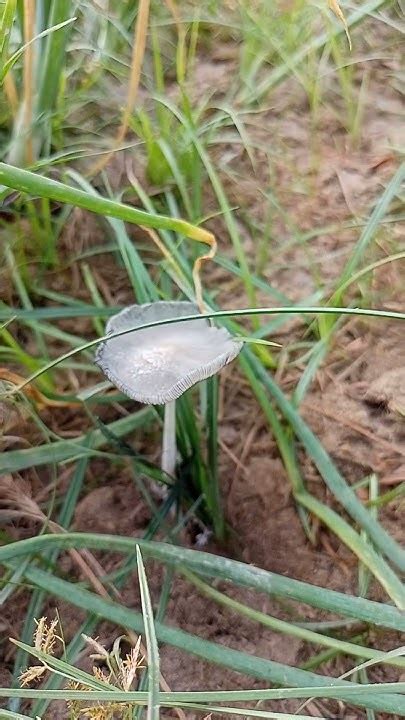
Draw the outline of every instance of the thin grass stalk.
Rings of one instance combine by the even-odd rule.
[[[10,71],[18,60],[24,53],[27,48],[27,44],[25,43],[20,47],[11,55],[0,69],[0,84],[2,83],[5,77]],[[75,18],[71,18],[66,21],[43,31],[34,36],[31,40],[29,44],[30,45],[44,38],[70,24],[75,20]]]
[[[10,38],[16,12],[17,0],[6,0],[0,24],[0,67],[4,67],[8,57],[8,51]],[[14,78],[10,70],[4,77],[3,81],[4,85],[4,90],[13,118],[16,118],[18,111],[19,100]]]
[[[211,509],[210,501],[211,495],[211,488],[207,471],[202,455],[201,448],[201,436],[200,429],[196,421],[193,404],[189,395],[185,394],[177,400],[178,418],[177,424],[178,430],[179,446],[183,458],[191,464],[191,474],[195,482],[197,492],[203,495],[207,508]],[[213,518],[215,518],[215,508]]]
[[[24,0],[23,6],[24,20],[24,41],[27,46],[24,53],[23,70],[23,115],[22,126],[24,142],[24,157],[26,165],[31,165],[34,159],[32,131],[33,127],[34,89],[33,81],[34,49],[32,42],[35,32],[35,24],[36,0]]]
[[[225,532],[225,525],[219,481],[218,472],[218,378],[215,376],[208,379],[205,384],[206,402],[206,422],[208,471],[210,480],[209,485],[210,495],[207,499],[207,503],[213,522],[215,535],[220,541],[224,540]]]
[[[373,238],[375,233],[379,226],[382,218],[386,215],[393,198],[400,188],[405,178],[405,162],[402,162],[390,181],[376,204],[367,224],[363,231],[354,251],[347,263],[340,278],[340,284],[345,288],[350,281],[363,255]],[[341,297],[339,286],[330,303],[339,304]]]
[[[393,572],[388,564],[384,562],[379,554],[375,552],[373,545],[369,543],[351,528],[349,524],[345,521],[325,504],[320,502],[306,492],[298,496],[298,501],[317,516],[328,527],[329,527],[340,540],[349,547],[358,558],[373,574],[377,578],[388,594],[401,610],[405,610],[405,588],[402,582]]]
[[[357,269],[359,263],[365,252],[372,241],[380,225],[381,221],[388,212],[390,204],[393,198],[400,188],[405,178],[405,162],[402,162],[379,198],[371,214],[366,226],[364,228],[352,254],[346,264],[338,281],[338,286],[329,301],[330,306],[336,306],[341,304],[343,296],[344,290],[354,281],[353,277]],[[322,334],[330,332],[335,322],[335,318],[325,318],[320,322],[320,326]]]
[[[14,285],[19,296],[21,304],[28,310],[32,310],[33,308],[31,301],[22,277],[21,277],[18,264],[10,246],[7,244],[4,251],[5,260],[8,266],[9,272]],[[37,345],[38,351],[41,354],[42,358],[50,358],[44,340],[36,325],[34,327],[34,334]]]
[[[251,275],[246,256],[241,241],[237,225],[230,207],[220,179],[203,144],[189,121],[170,101],[165,98],[159,98],[159,102],[169,109],[181,124],[186,128],[195,149],[206,170],[215,193],[222,213],[226,222],[231,239],[242,274],[247,296],[251,305],[256,305],[256,296],[255,289],[251,280]]]
[[[191,286],[192,269],[184,253],[180,251],[178,238],[173,238],[172,234],[162,228],[160,233],[167,248],[167,252],[173,257],[180,270],[181,274],[176,277],[175,282],[178,288],[182,289],[185,284],[184,294],[190,299],[194,298],[190,294]],[[128,179],[148,212],[154,212],[154,206],[150,198],[136,177],[130,164],[127,164],[127,171]],[[174,202],[172,193],[166,193],[167,204],[171,215],[175,217],[178,216],[178,209]],[[186,288],[189,283],[190,288]]]
[[[185,25],[182,20],[178,7],[175,0],[163,0],[172,16],[175,25],[178,38],[176,50],[176,75],[179,85],[182,86],[185,80],[187,63],[186,60],[186,34]]]
[[[350,702],[351,698],[360,691],[364,691],[376,697],[380,696],[388,692],[401,694],[405,692],[405,682],[359,684],[352,682],[345,687],[338,690],[335,686],[299,687],[255,690],[205,691],[186,691],[160,692],[160,705],[181,703],[185,707],[194,702],[200,704],[206,702],[259,702],[269,700],[320,698],[336,698]],[[22,699],[36,699],[59,700],[74,699],[84,701],[95,697],[85,690],[73,690],[19,689],[0,688],[0,697],[13,697],[20,691]],[[118,690],[98,690],[98,697],[101,702],[115,701],[122,702],[132,701],[147,705],[148,695],[145,691],[132,691],[128,693]]]
[[[294,314],[304,314],[324,315],[333,314],[350,315],[401,320],[405,320],[405,313],[369,309],[291,306],[286,308],[251,308],[240,310],[229,310],[208,312],[204,313],[205,319],[242,317],[251,315]],[[130,333],[162,325],[169,325],[175,323],[181,323],[202,318],[200,313],[176,318],[170,318],[145,324],[139,327],[128,328],[108,334],[90,341],[63,354],[51,361],[34,373],[21,384],[14,389],[13,394],[18,392],[42,375],[78,353],[87,351],[104,341],[123,336]],[[300,428],[306,428],[305,436],[311,438],[310,444],[318,447],[315,441],[304,421],[300,419]],[[280,389],[278,388],[283,406],[289,407],[289,403]],[[336,468],[334,475],[337,486],[347,487],[342,482],[343,478],[337,481]],[[260,365],[263,377],[268,380],[266,369]],[[291,416],[296,420],[297,412],[295,408],[291,406],[292,411]],[[328,457],[328,463],[332,462],[324,449],[322,453]],[[355,497],[354,504],[361,505]],[[252,359],[252,353],[248,356]],[[232,328],[235,330],[235,323]],[[246,353],[251,352],[246,349]]]
[[[216,602],[226,607],[232,612],[243,615],[249,619],[273,630],[293,637],[297,637],[305,641],[330,648],[344,654],[365,659],[381,660],[382,663],[386,662],[399,667],[405,667],[405,658],[387,658],[385,652],[358,645],[344,640],[337,639],[331,636],[324,635],[279,619],[249,607],[219,591],[188,570],[181,569],[180,573],[202,593]]]
[[[145,629],[148,659],[148,697],[147,720],[159,720],[160,669],[160,661],[151,600],[145,571],[139,546],[138,545],[136,550],[138,571],[138,576],[141,595],[142,613]]]
[[[46,152],[50,153],[51,141],[52,113],[56,107],[61,81],[65,68],[65,54],[67,42],[72,29],[71,22],[63,28],[50,34],[43,40],[44,48],[41,58],[41,66],[39,70],[39,91],[36,111],[38,116],[37,135],[40,143],[46,143]],[[51,0],[49,16],[43,20],[51,27],[57,26],[69,20],[76,10],[77,1],[72,2],[68,0]]]
[[[64,27],[63,32],[59,31],[51,34],[42,39],[42,46],[39,93],[38,98],[38,112],[49,114],[55,108],[58,96],[61,77],[64,70],[64,65],[66,46],[72,27],[72,22]],[[62,25],[74,15],[77,5],[77,0],[51,0],[48,12],[42,18],[44,29]]]
[[[136,299],[140,303],[152,302],[158,299],[159,296],[155,285],[146,269],[136,248],[128,236],[124,223],[116,218],[108,218],[107,216],[106,220],[110,225],[116,237],[118,248],[128,275],[133,286]],[[69,170],[67,174],[83,191],[95,197],[100,197],[93,187],[75,171]]]
[[[3,717],[7,720],[7,719],[14,720],[32,720],[32,717],[24,715],[20,713],[15,712],[3,709],[1,712]]]
[[[134,110],[135,102],[138,92],[140,82],[141,70],[145,52],[150,8],[150,0],[139,0],[137,18],[134,27],[134,34],[132,48],[131,69],[128,87],[127,98],[121,124],[116,137],[114,148],[89,170],[89,175],[93,176],[99,173],[108,163],[113,155],[115,150],[122,144],[128,131],[130,118]]]
[[[1,67],[5,64],[8,54],[9,43],[12,29],[16,13],[17,4],[17,0],[6,0],[1,18],[0,27],[0,59]]]

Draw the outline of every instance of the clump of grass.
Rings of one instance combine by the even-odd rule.
[[[42,632],[36,631],[34,648],[17,641],[17,646],[40,660],[41,664],[76,682],[84,682],[92,693],[76,690],[36,690],[0,689],[0,696],[58,699],[65,693],[64,700],[95,700],[94,690],[97,690],[97,703],[106,701],[152,703],[155,707],[168,704],[194,708],[209,713],[212,709],[212,701],[240,701],[294,697],[333,697],[372,709],[401,713],[401,700],[389,693],[401,688],[403,683],[393,683],[388,687],[381,685],[380,696],[377,691],[380,685],[358,685],[300,670],[225,648],[212,642],[202,641],[187,633],[153,621],[149,595],[139,550],[148,555],[176,565],[219,577],[232,578],[236,583],[246,585],[281,596],[301,598],[310,604],[323,606],[353,617],[373,619],[377,623],[399,628],[404,625],[402,615],[392,607],[318,588],[246,566],[239,563],[192,551],[155,543],[138,541],[137,561],[142,600],[143,616],[114,602],[105,600],[41,570],[27,569],[26,576],[28,580],[61,597],[66,597],[67,591],[72,602],[79,607],[91,610],[114,622],[119,622],[137,633],[145,628],[148,649],[149,693],[112,690],[105,678],[93,678],[44,652],[44,648],[54,647],[56,635],[54,622],[49,633],[44,620],[38,625]],[[157,641],[171,644],[185,651],[256,677],[296,688],[290,691],[276,690],[198,693],[160,693],[157,686],[158,666]],[[53,542],[60,546],[67,545],[113,548],[133,553],[134,545],[132,540],[116,537],[91,536],[75,533],[56,537]],[[35,547],[51,546],[51,536],[17,542],[0,550],[0,562],[13,565],[12,558],[24,552],[24,545],[30,545],[31,553]],[[402,666],[403,647],[388,653],[377,654],[361,666],[367,667],[379,662]],[[113,648],[113,659],[109,661],[115,676],[120,663]],[[252,715],[266,713],[263,717],[274,717],[272,712],[252,710]],[[109,654],[97,645],[98,654],[105,660]],[[233,714],[237,709],[226,705],[221,711]]]
[[[128,694],[138,682],[141,670],[145,667],[145,658],[141,653],[141,636],[129,652],[123,655],[122,644],[124,637],[118,637],[109,652],[96,638],[83,635],[83,639],[87,647],[92,651],[90,658],[93,662],[92,673],[89,674],[57,658],[56,653],[59,645],[63,655],[65,647],[59,616],[55,618],[48,624],[47,617],[41,617],[36,623],[33,646],[26,649],[40,664],[31,665],[20,674],[19,681],[22,688],[36,684],[45,677],[54,674],[67,680],[66,687],[68,699],[70,691],[82,693],[89,697],[90,702],[81,701],[74,698],[65,701],[72,720],[80,720],[80,718],[88,718],[92,720],[107,720],[117,713],[125,720],[132,718],[133,704],[122,702],[118,703],[110,702],[102,703],[97,700],[92,701],[92,692],[97,695],[97,690],[118,690]],[[21,647],[18,642],[11,641]]]

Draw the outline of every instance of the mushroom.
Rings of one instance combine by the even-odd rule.
[[[161,467],[165,473],[174,476],[176,461],[176,399],[198,382],[214,375],[235,358],[241,350],[243,343],[234,340],[226,329],[213,326],[203,315],[198,319],[143,328],[147,324],[169,319],[198,314],[199,310],[195,303],[184,301],[159,301],[154,303],[129,306],[110,319],[106,326],[106,333],[110,334],[130,328],[140,329],[124,335],[105,340],[98,346],[95,361],[111,382],[130,398],[145,404],[165,405]]]

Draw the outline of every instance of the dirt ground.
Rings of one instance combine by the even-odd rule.
[[[276,186],[278,199],[300,233],[350,219],[367,219],[372,204],[399,164],[394,149],[398,145],[403,114],[400,96],[386,80],[388,69],[382,59],[374,61],[360,141],[353,148],[336,117],[326,109],[319,113],[315,135],[305,96],[296,83],[288,81],[269,98],[269,109],[248,119],[249,132],[258,146],[272,142],[272,172],[269,178],[267,152],[258,151],[254,173],[240,145],[227,147],[227,190],[231,203],[240,206],[258,221],[264,220],[264,203],[259,188]],[[275,442],[253,396],[234,364],[222,377],[220,474],[227,520],[232,529],[229,547],[218,549],[211,544],[206,547],[284,575],[348,593],[357,593],[357,561],[345,547],[321,526],[314,526],[315,542],[311,544],[304,533]],[[376,472],[385,491],[405,480],[405,339],[402,326],[394,322],[348,320],[336,334],[330,351],[303,404],[303,414],[350,483]],[[303,642],[259,627],[202,597],[181,578],[175,578],[168,608],[166,622],[221,644],[290,665],[300,665],[310,657],[310,648]],[[330,289],[358,237],[359,230],[326,231],[303,244],[289,244],[291,230],[276,212],[272,228],[272,240],[264,273],[273,286],[296,301],[306,298],[317,290],[316,273]],[[117,476],[115,467],[97,459],[90,463],[85,492],[76,509],[74,530],[139,536],[149,523],[150,514],[124,467]],[[162,673],[173,690],[260,688],[261,683],[196,659],[166,646],[162,650]],[[401,310],[405,299],[405,269],[403,260],[373,271],[371,283],[361,286],[378,308]],[[106,302],[131,302],[131,292],[123,270],[114,269],[104,257],[89,261]],[[75,210],[60,245],[68,255],[100,242],[100,228],[93,217]],[[225,307],[247,306],[242,288],[233,284],[222,269],[205,270],[204,279],[211,288],[221,283],[219,302]],[[288,620],[291,607],[246,590],[237,590],[224,584],[218,586],[248,605]],[[196,88],[225,83],[234,59],[197,64]],[[380,230],[377,245],[362,264],[401,250],[399,223]],[[78,268],[73,265],[49,279],[50,286],[88,300]],[[68,410],[44,417],[63,437],[81,433],[85,419]],[[1,623],[8,633],[18,637],[28,597],[23,592],[5,610]],[[315,468],[302,452],[303,473],[312,492],[338,509]],[[398,539],[404,538],[400,515],[405,507],[399,502],[381,512],[381,522]],[[336,704],[315,702],[305,709],[315,716],[328,711],[329,717],[356,718],[364,715]],[[67,642],[83,619],[67,603],[57,603]],[[303,322],[293,319],[272,337],[286,348],[292,340],[303,339]],[[49,477],[40,470],[25,474],[27,492],[35,498],[44,494]],[[299,364],[278,369],[276,378],[287,392],[293,388],[303,369]],[[4,667],[0,682],[5,685],[13,660],[13,650],[4,643],[0,650]],[[136,580],[122,591],[123,602],[132,607],[140,607]],[[239,221],[248,255],[254,260],[255,244],[241,212]],[[352,665],[340,658],[323,665],[321,670],[337,676]],[[400,676],[396,669],[371,669],[370,680],[395,680]],[[157,596],[162,578],[160,569],[148,564],[147,569],[153,595]],[[379,648],[393,648],[399,640],[389,632],[371,638]],[[98,633],[101,642],[111,643],[118,631],[104,623]],[[222,224],[212,221],[222,249],[232,253]],[[13,524],[16,538],[35,533],[36,524]],[[297,607],[302,618],[310,621],[325,617],[309,607]],[[101,561],[105,570],[113,570],[120,560],[114,555],[104,555]],[[63,571],[80,576],[68,555],[63,557]],[[297,711],[299,702],[273,704],[273,709]],[[60,324],[65,328],[86,332],[89,326],[75,322]],[[62,488],[69,480],[69,472],[61,468]],[[51,717],[63,717],[63,710],[55,705]],[[371,596],[383,599],[378,588],[372,585]],[[183,541],[192,546],[192,537],[184,535]],[[259,299],[268,305],[268,295]]]

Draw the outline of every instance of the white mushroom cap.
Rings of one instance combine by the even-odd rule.
[[[110,381],[129,397],[145,404],[164,404],[176,399],[196,383],[213,375],[235,358],[241,350],[243,343],[235,341],[226,329],[211,326],[207,318],[151,327],[106,340],[99,345],[95,360]],[[137,327],[164,319],[182,317],[199,313],[198,307],[192,302],[161,302],[129,306],[109,320],[105,331],[110,334],[121,330]]]

